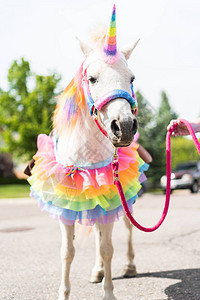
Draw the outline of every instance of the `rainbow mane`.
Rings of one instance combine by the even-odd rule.
[[[83,76],[82,74],[83,66],[83,62],[81,66],[75,76],[71,81],[69,84],[62,93],[57,97],[58,101],[58,103],[54,112],[53,120],[54,128],[57,134],[59,134],[64,130],[69,129],[70,131],[74,128],[82,110],[85,108],[86,104],[85,98],[82,86],[82,80]]]

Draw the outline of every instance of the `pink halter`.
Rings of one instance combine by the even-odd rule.
[[[131,86],[132,96],[127,92],[123,90],[119,89],[116,89],[111,91],[107,93],[96,101],[94,104],[94,102],[91,95],[89,87],[88,79],[86,77],[86,73],[83,78],[83,88],[85,97],[90,113],[98,127],[105,136],[108,137],[108,135],[106,131],[101,127],[98,121],[99,112],[100,112],[104,105],[115,99],[120,98],[126,99],[130,104],[131,105],[131,109],[133,114],[136,115],[138,110],[137,105],[137,100],[133,90],[133,85]]]

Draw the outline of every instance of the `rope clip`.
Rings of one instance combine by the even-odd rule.
[[[117,154],[118,148],[116,147],[114,147],[114,153],[112,157],[112,163],[117,162],[119,161],[119,157],[118,152]]]

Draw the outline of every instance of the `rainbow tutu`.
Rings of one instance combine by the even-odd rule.
[[[82,168],[84,169],[77,168],[76,172],[72,175],[68,177],[67,169],[63,164],[56,162],[54,139],[44,134],[38,135],[38,150],[34,157],[35,164],[32,170],[32,174],[28,180],[31,186],[31,195],[37,199],[40,207],[43,211],[47,211],[54,219],[59,219],[66,224],[71,225],[76,221],[85,225],[93,225],[96,221],[104,224],[116,221],[120,216],[124,214],[116,186],[113,183],[113,175],[111,162],[111,158],[105,161]],[[119,175],[129,209],[132,213],[132,205],[136,200],[137,194],[141,187],[140,183],[146,179],[144,172],[148,169],[148,165],[140,158],[137,152],[138,145],[134,142],[128,147],[118,149],[119,161]]]

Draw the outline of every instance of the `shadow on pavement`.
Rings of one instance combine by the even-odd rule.
[[[200,300],[200,269],[183,269],[181,270],[173,270],[160,272],[144,273],[139,274],[136,276],[137,278],[146,277],[152,277],[163,278],[180,280],[181,281],[173,285],[171,285],[165,289],[165,293],[168,297],[168,299],[173,300]],[[117,278],[113,278],[113,280],[122,279],[127,279],[129,278],[119,277],[115,277]]]

